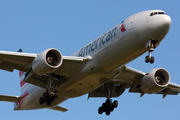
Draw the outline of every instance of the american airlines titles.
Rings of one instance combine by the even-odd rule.
[[[111,40],[116,37],[116,35],[117,27],[114,27],[114,28],[106,33],[105,33],[101,36],[95,40],[91,43],[81,49],[78,55],[79,57],[83,57],[89,54],[97,49],[99,48],[97,47],[103,46],[103,45]]]

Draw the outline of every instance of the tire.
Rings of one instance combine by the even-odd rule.
[[[146,64],[147,63],[150,62],[149,56],[146,56],[145,59]]]
[[[110,115],[110,110],[107,110],[106,113],[106,115]]]
[[[155,59],[154,57],[151,57],[150,62],[152,65],[154,63]]]
[[[106,108],[106,103],[103,103],[102,106],[102,108]]]
[[[47,101],[48,95],[47,97],[46,93],[44,93],[42,98],[43,98],[44,101]]]
[[[53,101],[54,103],[55,97],[51,97],[50,101],[51,100],[52,103]]]
[[[107,108],[107,107],[106,103],[103,103],[102,106],[102,112],[105,112]]]
[[[118,101],[115,100],[113,103],[114,108],[117,108],[118,106]]]
[[[48,106],[50,106],[52,102],[50,101],[52,100],[48,100],[47,103]]]
[[[44,102],[43,97],[40,97],[39,101],[39,105],[40,103],[42,105]]]
[[[98,112],[100,114],[102,114],[103,113],[102,108],[103,107],[99,107]]]

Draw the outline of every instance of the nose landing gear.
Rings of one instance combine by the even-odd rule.
[[[154,50],[159,44],[157,41],[151,40],[150,40],[147,45],[146,47],[150,48],[149,49],[148,56],[145,57],[145,61],[146,63],[150,62],[152,65],[154,63],[155,59],[152,55],[151,57],[151,54]]]
[[[145,61],[146,63],[150,62],[152,65],[154,63],[155,59],[152,55],[151,57],[151,54],[154,50],[154,48],[151,48],[149,51],[148,56],[145,57]]]

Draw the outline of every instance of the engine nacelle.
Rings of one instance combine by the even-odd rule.
[[[146,76],[143,77],[140,84],[141,88],[141,90],[145,93],[151,94],[161,90],[169,85],[170,81],[170,76],[168,72],[169,71],[165,71],[167,70],[160,68],[156,68],[158,69],[153,69],[148,72]]]
[[[32,64],[32,70],[38,75],[42,75],[51,73],[58,69],[62,63],[63,60],[62,55],[57,49],[51,48],[52,49],[48,49],[39,54],[33,61]]]

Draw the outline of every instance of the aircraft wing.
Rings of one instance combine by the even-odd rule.
[[[38,54],[21,53],[16,52],[0,51],[0,69],[2,69],[8,71],[13,72],[14,69],[21,70],[21,71],[25,71],[25,72],[29,70],[30,68],[30,66],[29,66],[34,59],[36,57],[37,57]]]
[[[21,98],[21,96],[14,96],[4,95],[0,95],[0,101],[13,102],[18,102]]]
[[[12,52],[4,51],[0,51],[0,69],[8,71],[13,72],[14,69],[19,70],[26,72],[30,71],[31,69],[33,60],[39,55],[37,54],[26,53]],[[66,76],[66,78],[72,76],[79,71],[81,67],[82,68],[85,62],[83,61],[85,61],[84,57],[66,56],[62,56],[63,60],[62,65],[52,74],[59,76]],[[44,75],[43,76],[39,76],[35,74],[34,74],[29,81],[24,81],[44,88],[46,88],[48,77]]]
[[[111,81],[100,87],[89,93],[89,98],[92,97],[107,97],[108,92],[107,89],[107,85],[113,85],[113,92],[111,93],[111,97],[119,97],[125,90],[129,88],[129,92],[136,93],[140,93],[141,98],[145,93],[141,90],[141,89],[139,85],[141,80],[146,74],[146,73],[137,70],[126,66],[124,66],[115,70],[119,71],[118,72],[116,76],[115,74],[115,77],[111,79]],[[165,88],[159,91],[154,93],[155,94],[162,94],[164,99],[166,96],[167,95],[178,95],[176,94],[180,93],[180,85],[173,83],[170,82],[168,86]]]

